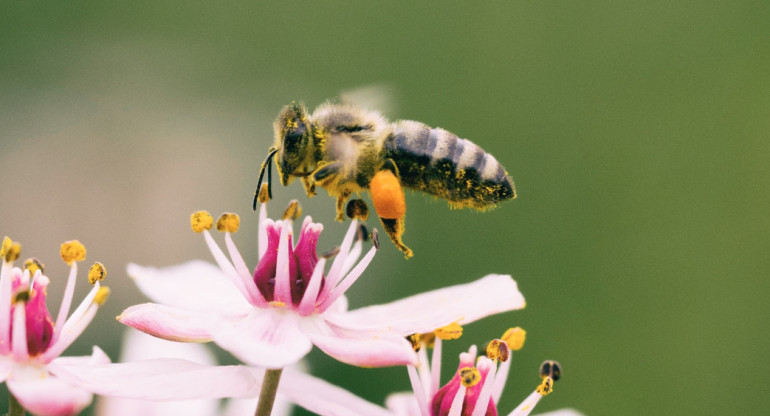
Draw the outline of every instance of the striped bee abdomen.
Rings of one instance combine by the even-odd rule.
[[[399,121],[394,124],[393,133],[385,141],[383,145],[384,157],[392,159],[397,165],[402,185],[408,188],[446,199],[454,207],[472,207],[478,209],[489,209],[504,200],[515,198],[516,194],[513,183],[504,169],[494,157],[469,140],[459,138],[454,134],[440,128],[432,128],[422,123],[414,121]]]

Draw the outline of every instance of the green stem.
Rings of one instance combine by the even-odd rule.
[[[265,373],[257,407],[255,414],[255,416],[270,416],[276,396],[277,391],[280,379],[282,373],[282,369],[278,369],[272,370],[268,369]]]
[[[8,397],[9,395],[9,411],[8,416],[23,416],[26,414],[24,409],[15,397],[9,392]]]

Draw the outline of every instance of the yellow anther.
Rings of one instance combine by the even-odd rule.
[[[506,331],[501,338],[501,340],[505,341],[508,346],[512,351],[516,351],[520,350],[523,346],[525,341],[526,335],[526,331],[519,327],[514,327],[516,328],[511,328]]]
[[[240,223],[240,219],[238,215],[233,213],[223,213],[218,219],[216,225],[217,230],[221,232],[227,232],[234,233],[238,230]]]
[[[38,259],[34,258],[30,258],[24,261],[24,269],[29,270],[31,276],[34,276],[39,269],[41,273],[44,273],[44,266]]]
[[[411,344],[413,349],[415,352],[419,352],[422,346],[422,345],[420,341],[420,334],[415,333],[410,335],[406,336],[406,340]]]
[[[102,263],[96,261],[89,270],[88,275],[88,280],[90,284],[94,285],[98,281],[103,281],[106,275],[106,270]]]
[[[463,367],[458,371],[462,385],[466,387],[466,388],[471,387],[477,384],[481,381],[481,377],[480,373],[477,368],[473,367]]]
[[[110,291],[109,287],[105,286],[101,286],[97,291],[97,292],[94,298],[93,303],[97,304],[99,306],[103,305],[105,303],[109,296],[111,291]]]
[[[9,237],[5,236],[2,242],[2,246],[0,246],[0,258],[4,259],[2,261],[9,262],[14,260],[8,260],[8,256],[14,244],[12,240]]]
[[[506,342],[498,339],[494,339],[487,345],[486,352],[486,356],[491,359],[497,361],[506,362],[509,358],[510,352],[509,347]]]
[[[449,325],[436,329],[434,332],[437,337],[443,340],[449,340],[461,338],[463,330],[462,326],[455,322]]]
[[[301,207],[297,199],[290,201],[288,206],[284,213],[282,218],[285,220],[296,220],[301,215],[302,211]]]
[[[27,287],[22,287],[17,289],[17,291],[13,293],[12,298],[12,303],[15,304],[18,302],[25,302],[29,301],[30,295],[30,293]]]
[[[65,263],[70,264],[74,261],[84,261],[86,257],[86,250],[83,244],[76,240],[71,240],[61,244],[60,253],[61,257]]]
[[[211,228],[213,224],[213,218],[208,212],[204,211],[198,211],[191,214],[191,226],[192,230],[196,233],[200,233]]]
[[[537,386],[536,391],[538,393],[542,395],[543,396],[545,396],[549,394],[553,391],[553,379],[549,377],[545,376],[547,377],[544,377],[541,383]]]
[[[268,302],[269,306],[277,308],[284,308],[286,305],[286,303],[282,301],[274,301],[276,300]]]
[[[265,182],[261,187],[258,194],[258,201],[261,203],[265,203],[269,201],[270,199],[268,188],[268,186]]]

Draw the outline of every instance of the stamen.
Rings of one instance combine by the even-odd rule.
[[[2,257],[5,262],[10,263],[14,261],[19,258],[21,250],[21,245],[17,242],[13,242],[10,238],[6,236],[3,240],[2,245],[0,249],[0,257]]]
[[[191,214],[191,226],[192,230],[196,233],[200,233],[204,231],[212,228],[213,222],[213,218],[208,212],[204,211],[198,211]]]
[[[369,213],[367,204],[361,199],[351,199],[348,203],[346,208],[346,212],[347,216],[351,219],[359,219],[365,221],[368,217]]]
[[[498,339],[490,341],[486,349],[486,353],[487,357],[494,361],[499,361],[504,362],[508,361],[510,355],[510,351],[508,346],[506,342]]]
[[[413,349],[415,352],[419,352],[422,347],[422,345],[420,341],[420,334],[415,333],[410,335],[406,336],[406,340],[411,344]]]
[[[481,375],[478,369],[474,367],[462,367],[458,372],[460,379],[462,385],[466,387],[471,387],[477,385],[481,380]]]
[[[378,232],[376,228],[374,229],[372,229],[372,231],[370,235],[370,237],[376,249],[379,249],[380,243],[379,244]]]
[[[326,259],[329,259],[335,256],[340,252],[340,246],[336,246],[331,249],[321,254],[319,257]]]
[[[106,275],[106,270],[102,263],[96,261],[89,270],[88,275],[88,280],[90,284],[94,285],[98,281],[103,281]]]
[[[60,254],[63,261],[69,265],[72,265],[73,262],[84,261],[86,257],[86,250],[83,244],[76,240],[72,240],[62,243],[60,249]]]
[[[217,230],[221,232],[227,232],[234,233],[238,230],[240,223],[240,219],[238,215],[233,213],[223,213],[218,219],[216,225]]]
[[[101,306],[105,303],[109,296],[111,292],[110,288],[105,286],[101,286],[98,290],[93,300],[94,304]]]
[[[540,369],[540,376],[544,378],[548,377],[556,381],[561,378],[561,367],[559,363],[555,361],[551,360],[546,360],[541,364]]]
[[[462,326],[456,322],[437,329],[434,332],[437,337],[445,340],[449,340],[458,339],[462,336],[463,330]]]
[[[284,212],[282,219],[287,220],[295,220],[301,216],[302,210],[298,200],[291,200],[287,208]]]
[[[28,302],[30,297],[30,293],[27,287],[23,287],[13,294],[12,301],[13,305],[19,302]]]
[[[526,338],[526,331],[519,327],[510,328],[505,332],[501,338],[508,346],[512,351],[516,351],[520,350],[523,346]]]
[[[269,201],[270,197],[268,189],[268,184],[262,184],[262,185],[258,193],[258,197],[257,198],[258,202],[263,204]]]
[[[24,261],[24,270],[29,270],[30,274],[34,276],[38,269],[42,273],[44,273],[44,265],[36,258],[30,258]]]
[[[542,396],[545,396],[549,394],[553,391],[553,384],[554,380],[550,377],[544,377],[541,383],[537,386],[536,391],[538,393]]]

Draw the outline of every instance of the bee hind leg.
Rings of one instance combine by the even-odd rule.
[[[403,243],[402,236],[404,232],[405,216],[401,217],[396,219],[389,219],[380,217],[381,222],[385,231],[388,235],[395,246],[404,253],[406,259],[413,256],[413,251]]]
[[[369,189],[375,210],[380,218],[384,229],[396,247],[403,252],[406,258],[413,257],[413,252],[403,243],[402,238],[405,228],[405,215],[406,209],[404,192],[399,180],[397,170],[391,160],[390,163],[386,163],[382,170],[376,173],[370,182]]]

